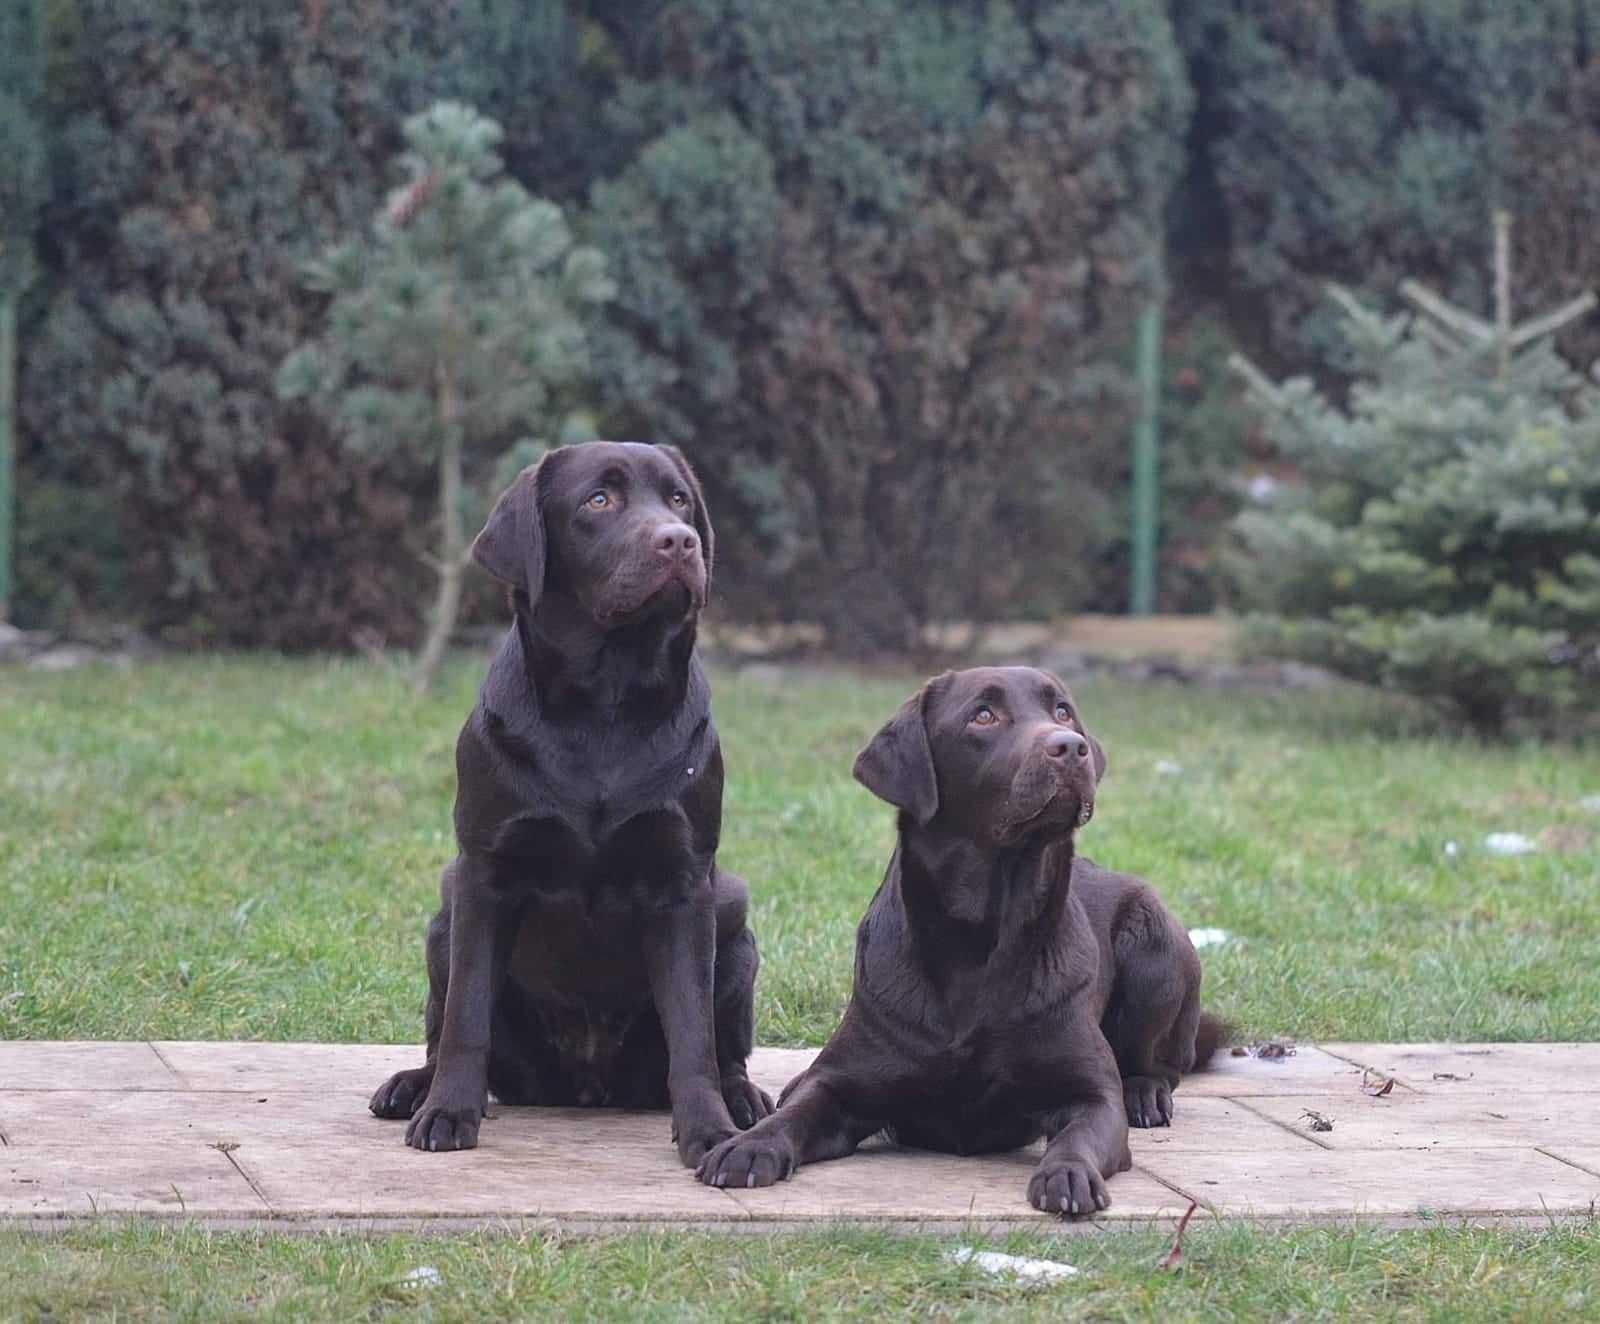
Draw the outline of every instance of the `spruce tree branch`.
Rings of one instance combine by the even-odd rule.
[[[1412,320],[1412,329],[1420,336],[1446,355],[1452,357],[1465,354],[1482,352],[1483,346],[1462,343],[1460,339],[1434,323],[1422,318],[1417,318]]]
[[[1511,257],[1510,239],[1511,219],[1510,212],[1497,208],[1492,217],[1494,236],[1495,332],[1498,376],[1503,379],[1509,374],[1512,346]]]
[[[1467,341],[1482,344],[1493,343],[1495,331],[1489,324],[1457,307],[1414,279],[1406,279],[1399,287],[1400,295],[1421,311]]]
[[[1283,409],[1281,389],[1246,357],[1238,353],[1231,353],[1226,361],[1229,369],[1242,379],[1250,391],[1258,394],[1275,408]]]
[[[1519,348],[1535,340],[1557,332],[1594,309],[1600,301],[1593,292],[1586,292],[1548,313],[1528,320],[1513,329],[1510,335],[1510,344],[1513,350]]]

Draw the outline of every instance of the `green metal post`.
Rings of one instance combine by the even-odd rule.
[[[14,481],[15,431],[15,301],[0,290],[0,622],[9,621],[13,579]]]
[[[1131,615],[1148,615],[1154,610],[1156,593],[1156,557],[1158,536],[1159,418],[1161,399],[1161,350],[1164,287],[1159,279],[1155,291],[1139,318],[1137,330],[1136,367],[1139,395],[1139,408],[1133,439],[1131,510],[1131,573],[1129,609]]]

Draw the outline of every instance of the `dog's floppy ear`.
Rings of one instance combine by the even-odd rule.
[[[667,455],[679,473],[692,499],[694,507],[693,523],[700,540],[703,560],[706,572],[708,592],[713,567],[714,537],[707,506],[698,480],[682,451],[678,447],[668,444],[658,444],[658,448]]]
[[[878,731],[854,761],[853,775],[865,788],[906,814],[919,825],[927,825],[939,809],[937,779],[926,727],[925,707],[932,680],[901,705],[892,719]]]
[[[537,601],[543,589],[546,559],[546,539],[540,495],[542,478],[557,451],[546,453],[537,463],[522,470],[496,503],[485,525],[472,544],[471,555],[479,565],[515,591],[525,595],[531,604]]]

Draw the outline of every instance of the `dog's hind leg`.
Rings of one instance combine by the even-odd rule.
[[[1194,1066],[1196,1035],[1200,1017],[1200,965],[1184,935],[1164,916],[1150,912],[1143,923],[1126,923],[1114,938],[1116,974],[1111,998],[1101,1022],[1103,1031],[1115,1054],[1121,1075],[1129,1124],[1138,1127],[1170,1126],[1173,1114],[1172,1091]]]
[[[771,1098],[747,1078],[747,1060],[754,1047],[754,985],[760,962],[755,937],[747,923],[748,887],[740,877],[718,869],[714,879],[717,926],[717,941],[714,977],[714,1008],[717,1060],[723,1096],[735,1125],[745,1130],[774,1110]]]

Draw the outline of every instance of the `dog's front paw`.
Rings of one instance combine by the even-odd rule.
[[[406,1134],[406,1143],[413,1148],[433,1152],[471,1149],[477,1147],[479,1126],[484,1116],[484,1108],[481,1103],[460,1103],[445,1099],[437,1102],[431,1093],[412,1118]]]
[[[771,1096],[751,1082],[742,1070],[723,1076],[721,1083],[722,1094],[735,1126],[742,1130],[747,1130],[775,1110]]]
[[[1138,1128],[1170,1127],[1173,1114],[1172,1092],[1166,1080],[1159,1077],[1143,1076],[1130,1076],[1123,1079],[1124,1101],[1129,1125]]]
[[[675,1123],[671,1139],[676,1143],[682,1165],[697,1170],[708,1153],[738,1133],[734,1129],[707,1124],[697,1124],[693,1126],[683,1126]]]
[[[1037,1209],[1070,1217],[1083,1217],[1107,1208],[1111,1202],[1103,1177],[1092,1164],[1076,1159],[1051,1160],[1047,1157],[1036,1170],[1029,1183],[1028,1194],[1030,1203]]]
[[[772,1185],[790,1176],[795,1166],[792,1148],[783,1137],[762,1136],[745,1133],[732,1137],[709,1152],[698,1166],[696,1176],[704,1184],[719,1187],[747,1188]]]
[[[410,1118],[430,1090],[434,1074],[433,1064],[397,1072],[380,1085],[370,1100],[369,1109],[375,1116],[388,1119]]]
[[[672,1139],[677,1145],[681,1163],[694,1170],[710,1150],[738,1133],[719,1088],[697,1088],[693,1093],[674,1101],[672,1116]]]

